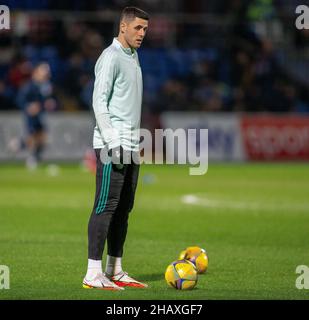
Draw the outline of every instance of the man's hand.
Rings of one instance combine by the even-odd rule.
[[[29,103],[27,107],[26,108],[26,112],[29,116],[33,117],[39,114],[41,110],[41,107],[40,102],[35,101],[30,103]]]
[[[124,154],[125,152],[121,145],[120,147],[116,147],[115,148],[109,149],[108,154],[109,157],[111,157],[111,161],[116,167],[116,168],[120,170],[123,169],[124,165],[123,161],[124,159]]]

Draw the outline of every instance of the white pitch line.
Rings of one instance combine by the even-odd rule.
[[[286,209],[300,211],[305,211],[309,213],[309,204],[301,204],[281,203],[265,203],[242,201],[220,200],[209,199],[206,197],[199,196],[191,194],[187,194],[182,197],[181,201],[186,204],[214,208],[226,208],[242,210],[282,210]]]

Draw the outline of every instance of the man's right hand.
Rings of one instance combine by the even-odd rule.
[[[123,161],[124,159],[124,154],[125,152],[121,145],[120,147],[116,147],[109,149],[108,154],[110,158],[111,156],[111,162],[115,165],[118,170],[123,169],[124,165]]]

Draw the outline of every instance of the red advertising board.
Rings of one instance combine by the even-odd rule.
[[[241,119],[241,128],[245,153],[248,160],[276,160],[309,160],[309,116],[294,116],[256,115],[244,115]]]

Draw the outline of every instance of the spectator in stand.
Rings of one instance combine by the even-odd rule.
[[[183,111],[187,110],[190,106],[187,98],[188,94],[187,86],[178,79],[171,79],[162,86],[161,93],[159,94],[160,98],[157,102],[158,107],[155,109],[155,113],[157,112],[159,113],[163,111]]]
[[[23,56],[19,54],[14,58],[14,59],[8,72],[8,83],[16,90],[17,90],[27,82],[31,77],[31,63]]]

